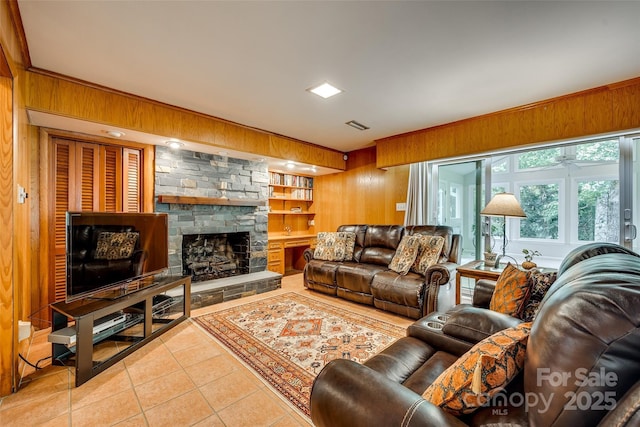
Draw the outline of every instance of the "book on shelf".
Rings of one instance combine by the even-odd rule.
[[[298,187],[313,188],[313,178],[302,176],[287,174],[283,174],[275,172],[269,172],[269,183],[272,185],[281,185],[294,187]]]

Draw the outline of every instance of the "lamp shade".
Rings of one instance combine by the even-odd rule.
[[[495,195],[480,213],[482,215],[489,216],[512,217],[526,218],[526,215],[522,209],[518,201],[512,193],[507,193],[503,192]]]

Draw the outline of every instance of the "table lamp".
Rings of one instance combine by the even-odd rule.
[[[503,217],[503,240],[502,255],[499,255],[496,260],[495,266],[498,267],[501,259],[506,256],[506,246],[507,242],[506,237],[506,217],[526,218],[526,215],[522,209],[518,201],[512,193],[501,192],[503,193],[496,193],[490,201],[480,213],[481,215],[490,216]]]

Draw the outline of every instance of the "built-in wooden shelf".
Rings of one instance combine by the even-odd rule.
[[[158,202],[162,203],[175,204],[211,205],[245,206],[266,206],[267,202],[262,200],[248,199],[239,199],[217,198],[190,196],[162,195],[158,195]]]
[[[302,211],[298,211],[278,210],[273,210],[269,211],[270,214],[285,215],[315,215],[315,213],[314,212]]]

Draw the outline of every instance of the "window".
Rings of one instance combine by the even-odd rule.
[[[494,159],[492,162],[491,170],[493,174],[504,173],[508,172],[509,170],[509,156],[505,156],[498,159]]]
[[[548,239],[558,239],[559,235],[559,185],[555,183],[543,184],[524,185],[520,187],[520,200],[521,206],[527,215],[527,219],[520,219],[520,237],[525,238]]]
[[[619,157],[619,145],[617,140],[611,140],[609,141],[602,141],[577,145],[576,148],[576,160],[579,161],[601,161],[599,162],[610,161],[617,162]]]
[[[491,217],[491,236],[502,239],[503,235],[505,217]],[[507,192],[508,186],[507,184],[498,184],[491,185],[491,198],[497,194],[503,192]]]
[[[460,219],[462,212],[461,201],[462,203],[462,186],[457,184],[451,184],[449,191],[450,216],[450,218],[455,219]]]
[[[599,180],[597,181],[581,181],[577,183],[578,198],[578,219],[577,224],[579,241],[603,241],[615,243],[619,242],[619,213],[620,209],[619,190],[619,184],[618,180]]]
[[[557,164],[557,160],[561,155],[561,147],[555,147],[557,148],[546,149],[526,152],[518,155],[517,163],[519,171],[520,170],[554,166]]]
[[[640,181],[638,148],[638,134],[598,140],[594,139],[538,149],[499,153],[487,159],[490,163],[479,172],[486,179],[481,192],[490,192],[478,208],[482,209],[495,193],[506,191],[515,194],[528,217],[521,219],[507,219],[507,254],[521,260],[523,248],[542,252],[545,266],[560,260],[572,249],[587,242],[602,241],[638,246],[640,239],[633,240],[635,233],[632,222],[637,222],[637,194]],[[462,182],[461,197],[450,193],[450,184],[442,188],[440,201],[447,207],[441,212],[445,215],[456,212],[455,207],[447,205],[449,199],[474,200],[470,195],[476,188],[476,180],[470,177]],[[484,246],[503,239],[503,222],[500,217],[482,218],[482,234],[490,232],[493,239],[485,238]],[[465,239],[471,242],[478,238],[477,227],[464,228],[471,233]],[[479,215],[470,203],[469,210],[464,204],[462,216]],[[453,219],[440,216],[446,225],[454,224]],[[490,231],[486,226],[490,220]]]

